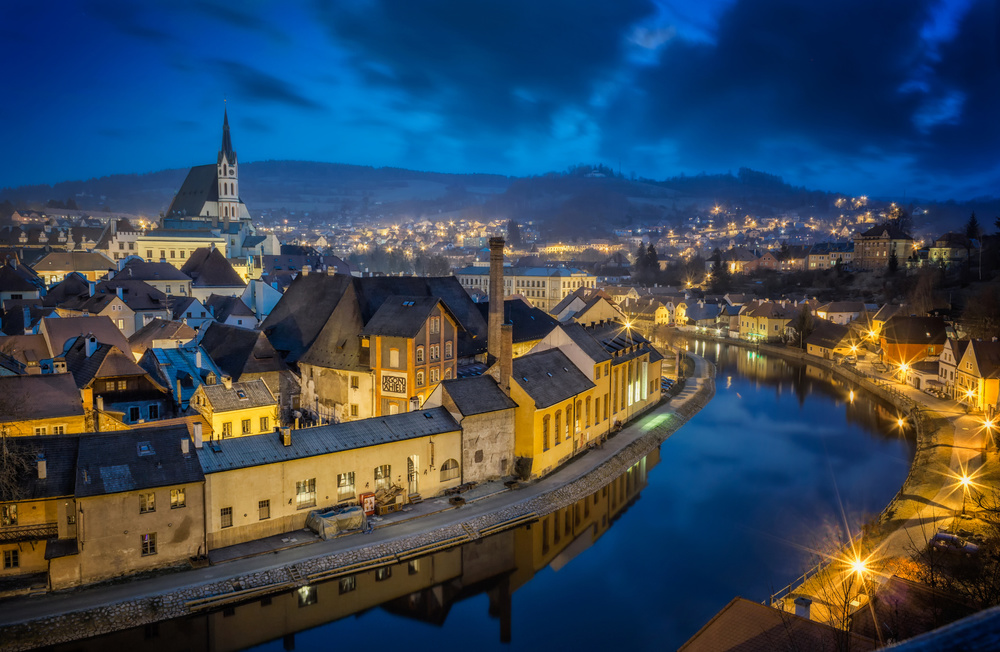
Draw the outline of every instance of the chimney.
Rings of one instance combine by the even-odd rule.
[[[103,396],[98,396],[96,400],[96,408],[98,412],[103,412],[104,410],[104,400]]]
[[[810,619],[811,603],[812,601],[809,597],[801,596],[794,599],[795,611],[795,615],[806,619]]]
[[[501,347],[499,363],[500,367],[500,373],[499,386],[505,395],[510,396],[510,381],[512,373],[512,335],[513,327],[511,323],[506,323],[501,326]]]
[[[85,336],[85,356],[88,358],[92,356],[96,351],[97,349],[97,343],[96,338],[92,333]]]
[[[37,457],[37,467],[38,479],[43,480],[47,478],[47,463],[45,457],[43,453],[39,453]]]
[[[30,306],[22,306],[23,316],[23,329],[25,334],[30,334],[31,326],[31,321]]]
[[[286,447],[291,446],[291,428],[281,428],[281,432],[282,444]]]
[[[202,351],[200,345],[196,351],[195,361],[196,367],[200,370],[203,366]]]
[[[116,293],[119,299],[120,299],[124,300],[123,293],[124,288],[122,286],[118,286],[117,288],[116,286]]]
[[[96,289],[96,283],[93,281],[89,281],[88,284],[88,288],[89,296],[92,297],[94,296]]]
[[[186,437],[181,439],[181,450],[183,455],[188,455],[190,451],[190,440]]]
[[[222,375],[222,383],[227,390],[232,389],[232,380],[231,376],[227,375]]]
[[[501,358],[501,326],[504,320],[504,288],[503,253],[505,242],[502,237],[493,237],[489,239],[490,255],[489,317],[488,322],[488,353],[496,359]]]
[[[193,425],[193,436],[195,449],[202,449],[203,443],[202,422],[195,422]]]

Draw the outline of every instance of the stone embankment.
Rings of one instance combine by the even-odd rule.
[[[651,452],[710,401],[715,392],[715,365],[698,359],[698,377],[689,379],[687,389],[669,405],[661,404],[646,413],[645,418],[660,413],[669,417],[643,425],[638,418],[604,446],[619,449],[597,465],[585,455],[570,464],[572,471],[564,483],[540,492],[526,488],[496,496],[497,507],[472,518],[463,518],[461,509],[449,512],[455,516],[449,524],[370,545],[315,556],[285,565],[271,566],[272,560],[263,561],[259,570],[238,574],[209,582],[150,593],[141,580],[135,583],[136,596],[106,604],[45,617],[28,618],[0,627],[0,650],[22,650],[85,638],[183,616],[316,582],[365,571],[436,552],[527,523],[571,504],[601,489]]]

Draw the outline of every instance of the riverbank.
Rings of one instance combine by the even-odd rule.
[[[915,429],[916,450],[907,476],[900,489],[861,539],[858,532],[850,532],[854,547],[877,560],[914,557],[940,528],[953,527],[963,504],[963,490],[957,479],[964,474],[976,474],[979,483],[1000,479],[1000,468],[995,457],[988,457],[985,451],[987,437],[980,418],[967,414],[957,402],[933,397],[880,374],[868,364],[862,363],[859,368],[851,368],[809,355],[800,350],[764,344],[757,344],[679,331],[693,338],[724,343],[827,369],[848,385],[868,392],[894,406],[904,424]],[[835,584],[828,574],[842,571],[827,564],[813,569],[773,595],[767,602],[779,608],[794,612],[794,598],[805,597],[813,600],[812,619],[822,621],[829,620],[829,593]],[[971,520],[961,520],[964,526],[975,529]]]
[[[638,417],[600,448],[591,450],[543,479],[510,491],[502,485],[482,487],[459,509],[440,499],[431,499],[398,516],[398,521],[385,521],[369,535],[356,534],[246,557],[232,556],[232,561],[145,579],[5,601],[0,609],[0,650],[20,650],[79,639],[177,617],[324,580],[376,568],[445,549],[521,525],[569,505],[607,485],[658,446],[714,397],[714,366],[697,357],[694,375],[679,395]]]

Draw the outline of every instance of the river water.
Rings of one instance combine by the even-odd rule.
[[[457,646],[475,649],[676,649],[735,596],[762,601],[808,568],[818,535],[831,529],[843,533],[845,520],[853,528],[866,515],[877,515],[901,486],[913,456],[912,434],[897,428],[894,411],[831,377],[825,370],[714,343],[692,342],[689,348],[717,363],[716,397],[654,453],[595,494],[536,523],[422,559],[305,588],[212,613],[178,619],[63,646],[64,650],[116,649],[228,651],[246,649],[274,650],[357,649],[374,646],[427,651]]]

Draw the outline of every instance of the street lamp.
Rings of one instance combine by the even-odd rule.
[[[899,366],[901,375],[900,380],[901,384],[905,384],[906,378],[906,373],[910,366],[905,362],[901,362]]]
[[[972,480],[968,475],[963,474],[959,481],[963,488],[963,494],[962,515],[966,515],[966,501],[969,490]]]

